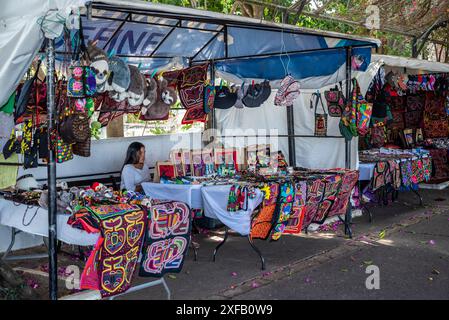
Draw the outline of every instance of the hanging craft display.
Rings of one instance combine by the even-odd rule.
[[[327,134],[327,116],[328,116],[324,107],[321,96],[321,93],[317,91],[317,92],[313,93],[310,101],[310,105],[311,109],[314,108],[315,118],[315,126],[314,135],[317,136],[326,136]],[[319,113],[317,112],[318,104],[320,103],[323,110],[323,113]],[[313,107],[313,102],[314,98],[315,100],[314,106]]]
[[[292,106],[295,99],[297,99],[300,93],[300,87],[299,82],[294,79],[291,75],[287,75],[280,83],[280,87],[275,96],[274,101],[275,106]]]
[[[149,214],[149,220],[146,238],[142,255],[142,259],[139,272],[139,276],[156,277],[161,277],[166,273],[179,273],[182,268],[185,256],[189,246],[191,227],[191,213],[190,209],[185,203],[173,201],[171,202],[162,202],[151,206]]]
[[[204,108],[204,91],[205,83],[207,79],[207,72],[208,64],[204,64],[185,69],[180,72],[178,79],[178,90],[181,103],[183,107],[187,109],[194,108]]]

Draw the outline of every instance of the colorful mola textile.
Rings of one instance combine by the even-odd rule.
[[[106,297],[118,294],[124,292],[130,288],[131,282],[139,255],[145,232],[147,219],[147,212],[141,206],[126,204],[120,204],[116,205],[111,205],[95,207],[89,207],[89,211],[100,221],[100,229],[102,234],[90,256],[81,278],[81,289],[95,289],[100,291],[102,297]]]
[[[324,189],[324,196],[322,200],[319,204],[317,209],[316,214],[313,218],[312,222],[322,224],[331,212],[334,206],[337,196],[341,190],[343,179],[343,174],[334,174],[327,176],[324,180],[325,184]]]
[[[279,184],[277,183],[266,184],[261,190],[265,193],[265,198],[263,202],[262,208],[258,214],[252,222],[250,233],[250,237],[253,239],[267,239],[273,227],[275,210],[279,192]]]
[[[302,229],[302,223],[303,223],[306,206],[307,189],[307,185],[306,181],[300,181],[295,183],[295,194],[293,206],[291,213],[284,231],[285,234],[299,234]]]
[[[189,246],[191,227],[191,214],[189,206],[182,202],[172,201],[170,202],[161,202],[157,204],[153,204],[150,209],[148,228],[139,273],[140,276],[154,277],[162,277],[166,272],[179,273],[183,267],[184,258]]]
[[[323,179],[317,179],[307,181],[307,203],[304,216],[303,223],[303,229],[305,229],[311,224],[319,209],[319,205],[324,198],[325,188],[325,183]]]
[[[344,174],[342,183],[341,188],[337,196],[334,204],[331,211],[328,216],[330,217],[337,215],[345,214],[353,191],[358,181],[359,176],[359,172],[354,170],[347,170]]]
[[[195,108],[199,108],[204,111],[204,94],[205,82],[207,79],[207,72],[208,64],[204,64],[195,66],[182,70],[178,78],[178,88],[180,100],[184,108],[188,109]]]
[[[288,183],[283,183],[280,187],[280,194],[275,213],[276,221],[273,227],[271,234],[271,240],[278,240],[284,231],[291,214],[293,207],[295,193],[295,189],[292,183],[286,182]]]

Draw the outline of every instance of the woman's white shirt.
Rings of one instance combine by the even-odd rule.
[[[142,169],[136,168],[133,164],[128,164],[124,166],[121,175],[121,184],[120,188],[121,190],[125,189],[131,191],[135,191],[136,186],[142,183],[142,182],[146,182],[150,180],[150,171],[146,163]]]

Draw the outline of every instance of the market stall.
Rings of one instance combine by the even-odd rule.
[[[218,126],[215,109],[228,109],[239,103],[243,109],[260,107],[271,96],[272,88],[278,87],[274,100],[277,107],[286,111],[286,133],[276,136],[284,140],[291,167],[296,164],[295,138],[343,139],[345,152],[344,167],[351,168],[351,141],[338,134],[327,134],[327,110],[318,111],[319,95],[314,95],[315,135],[298,135],[294,131],[293,103],[300,94],[298,80],[321,86],[345,81],[347,97],[352,70],[365,71],[370,61],[371,49],[379,45],[379,41],[328,32],[322,32],[250,19],[151,3],[109,0],[88,2],[86,8],[83,1],[56,1],[56,7],[34,9],[39,21],[28,33],[16,28],[11,31],[11,38],[5,40],[11,50],[7,52],[14,59],[0,71],[0,81],[8,90],[2,93],[0,106],[13,100],[15,106],[8,120],[14,128],[2,151],[5,159],[17,153],[22,153],[21,164],[27,169],[48,164],[48,199],[50,278],[51,298],[56,299],[56,238],[61,231],[58,226],[57,201],[61,199],[61,191],[56,188],[56,163],[70,162],[74,156],[89,157],[91,153],[91,136],[96,136],[100,127],[107,125],[112,119],[125,113],[138,114],[140,119],[150,121],[167,119],[170,109],[178,98],[186,112],[182,123],[206,122],[209,117],[212,128]],[[140,263],[139,275],[161,277],[167,272],[179,272],[190,241],[192,213],[186,203],[194,206],[192,193],[186,191],[183,201],[160,202],[135,193],[115,191],[97,183],[86,190],[64,190],[70,199],[68,224],[87,233],[101,234],[83,272],[82,287],[100,290],[103,298],[123,293],[129,289],[141,247],[143,259]],[[319,172],[298,168],[289,172],[286,165],[275,169],[270,159],[282,149],[268,147],[269,153],[260,153],[258,142],[253,154],[255,162],[245,160],[249,176],[233,181],[238,172],[236,157],[231,162],[234,166],[213,161],[200,151],[199,162],[195,162],[195,150],[191,150],[191,176],[210,177],[221,176],[228,177],[223,186],[201,186],[201,193],[205,215],[214,216],[233,229],[244,227],[241,232],[256,238],[276,240],[287,230],[298,234],[313,221],[323,223],[328,216],[347,214],[357,172],[334,169]],[[187,175],[185,171],[179,174],[176,161],[156,164],[156,176],[166,181]],[[38,77],[42,59],[35,59],[46,35],[46,81]],[[18,98],[14,98],[15,90],[34,58],[34,75],[29,75],[18,91]],[[19,32],[27,43],[28,55],[19,58],[15,53],[24,47],[23,41],[13,42]],[[226,80],[226,74],[248,81],[247,87],[237,81]],[[254,224],[263,226],[262,234],[251,235]],[[229,222],[244,207],[246,214],[238,215],[238,224]],[[221,199],[226,192],[229,196],[226,209]],[[253,214],[250,225],[241,223],[239,219],[247,219]],[[350,214],[344,229],[350,234]],[[72,22],[67,29],[63,26],[68,16]],[[264,197],[261,211],[253,212]],[[275,67],[280,61],[287,66],[282,69]],[[223,72],[219,84],[215,77]],[[263,42],[253,40],[258,38],[270,39]],[[134,231],[125,235],[125,229]],[[116,282],[119,270],[120,283]]]
[[[398,191],[411,190],[419,195],[421,205],[422,200],[418,192],[419,184],[437,184],[449,180],[448,172],[449,166],[445,144],[449,137],[448,104],[449,65],[445,64],[414,59],[379,55],[373,55],[373,61],[368,73],[359,75],[360,92],[372,106],[370,128],[363,136],[359,137],[360,159],[359,167],[361,180],[368,182],[364,191],[365,199],[373,201],[372,193],[380,190],[381,202],[387,204],[387,195],[391,194],[394,200]],[[373,75],[371,82],[367,80]]]

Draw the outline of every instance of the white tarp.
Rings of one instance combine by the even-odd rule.
[[[2,0],[0,14],[0,77],[0,105],[4,104],[12,93],[16,88],[28,69],[43,43],[44,37],[40,24],[42,17],[46,15],[49,10],[58,10],[61,17],[68,17],[72,7],[78,7],[84,4],[87,0],[28,0],[24,1],[10,0]],[[47,19],[45,28],[49,30],[62,30],[57,24],[53,22],[53,18]]]
[[[253,132],[261,134],[275,132],[280,135],[287,135],[287,122],[286,107],[274,106],[274,97],[277,91],[272,89],[272,94],[266,102],[258,108],[247,108],[239,109],[234,107],[227,110],[216,109],[218,129],[223,129],[226,135],[231,135],[235,132],[253,133]],[[345,167],[345,146],[344,139],[333,138],[297,137],[296,142],[296,165],[309,168],[325,168]],[[294,127],[296,135],[314,136],[314,109],[310,109],[310,97],[315,90],[302,90],[299,98],[295,100],[293,107],[294,113]],[[288,138],[278,138],[274,136],[270,139],[241,139],[237,145],[240,146],[245,145],[271,143],[274,149],[282,150],[288,160]],[[328,136],[341,136],[338,126],[340,118],[328,117]],[[355,169],[358,162],[358,139],[353,139],[351,143],[351,167]],[[324,107],[327,113],[327,102],[322,95]],[[324,91],[334,86],[319,89],[323,96]],[[318,107],[318,113],[323,113],[322,109]]]

